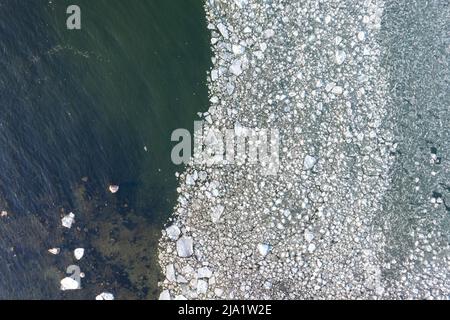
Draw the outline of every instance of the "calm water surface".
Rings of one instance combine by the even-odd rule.
[[[89,0],[76,0],[82,11],[82,31],[70,31],[65,28],[66,8],[74,1],[26,1],[2,0],[0,8],[0,209],[8,211],[8,217],[0,218],[0,298],[90,299],[105,289],[120,298],[154,298],[159,275],[155,260],[156,244],[162,225],[170,213],[175,199],[176,182],[174,172],[183,168],[173,166],[170,161],[170,133],[176,128],[192,128],[196,113],[207,108],[206,72],[210,65],[209,38],[201,0]],[[86,275],[82,282],[82,290],[66,292],[59,291],[59,282],[65,275],[65,267],[77,263]],[[71,230],[61,228],[60,217],[71,210],[76,214],[76,222]],[[77,247],[86,247],[85,257],[79,263],[74,260],[72,250]],[[107,189],[110,183],[120,184],[119,194],[111,195]],[[46,252],[50,247],[62,247],[61,255],[53,256]]]

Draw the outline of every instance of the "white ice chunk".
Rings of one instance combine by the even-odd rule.
[[[52,248],[47,250],[49,251],[48,252],[54,255],[56,255],[60,253],[60,248]]]
[[[76,248],[74,251],[74,255],[77,260],[80,260],[84,255],[85,249],[83,248]]]
[[[95,300],[114,300],[114,295],[112,293],[104,292],[96,296]]]
[[[184,258],[192,256],[193,252],[193,238],[184,236],[179,239],[178,240],[176,244],[177,250],[177,252],[179,256]]]
[[[220,23],[217,26],[217,28],[223,37],[224,39],[228,39],[229,37],[228,30],[226,26],[224,24]]]
[[[198,280],[197,285],[197,294],[206,294],[206,293],[208,289],[208,282],[204,280]]]
[[[269,253],[270,249],[270,246],[267,244],[258,244],[257,248],[261,256],[265,256]]]
[[[224,206],[220,205],[217,206],[212,208],[210,213],[212,222],[215,223],[219,222],[220,218],[224,211]]]
[[[69,214],[64,216],[61,221],[63,227],[69,228],[69,230],[74,222],[75,215],[71,212]]]
[[[229,69],[229,71],[233,74],[237,76],[241,75],[243,71],[242,70],[242,63],[240,59],[235,59],[237,60],[234,60]]]
[[[317,161],[318,160],[314,157],[309,155],[307,155],[304,160],[304,166],[303,164],[304,170],[311,170],[315,165]]]
[[[67,290],[75,290],[80,289],[80,283],[74,279],[70,277],[66,277],[60,281],[61,286],[60,289],[64,291]]]
[[[170,239],[174,241],[178,240],[179,236],[180,236],[181,232],[178,226],[174,225],[171,226],[166,229],[166,231],[167,235]]]
[[[197,270],[197,277],[200,278],[210,278],[212,275],[212,271],[207,267],[202,267]]]
[[[169,290],[165,290],[163,291],[162,291],[159,297],[159,300],[171,300],[171,298]]]
[[[345,52],[341,50],[337,50],[335,54],[335,59],[337,64],[340,65],[344,62],[346,58],[346,54]]]

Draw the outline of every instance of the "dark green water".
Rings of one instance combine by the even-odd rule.
[[[92,298],[103,290],[113,292],[118,299],[156,297],[156,286],[159,274],[155,259],[156,245],[162,225],[171,212],[176,196],[175,170],[182,170],[170,162],[170,134],[176,128],[192,128],[196,113],[207,108],[206,72],[210,65],[209,38],[201,0],[78,0],[82,15],[82,30],[66,30],[66,9],[73,1],[19,1],[5,0],[0,4],[0,112],[0,209],[8,210],[9,216],[0,222],[0,298]],[[86,275],[82,282],[83,290],[64,292],[59,291],[59,280],[65,277],[64,269],[74,262],[72,250],[77,247],[86,247],[85,257],[77,263]],[[61,214],[72,211],[76,214],[76,224],[69,230],[63,230],[60,225]],[[110,183],[120,184],[119,194],[111,195],[106,189]],[[46,253],[49,247],[62,247],[62,253],[56,257]]]

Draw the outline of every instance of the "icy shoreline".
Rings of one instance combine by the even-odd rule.
[[[399,278],[385,276],[396,261],[385,261],[386,231],[378,220],[383,211],[383,198],[389,187],[391,178],[389,174],[396,148],[390,114],[386,72],[381,66],[381,51],[378,40],[384,1],[273,1],[265,3],[254,0],[219,1],[209,0],[205,6],[212,36],[213,68],[208,79],[211,106],[204,119],[214,127],[231,128],[238,123],[244,127],[277,128],[281,132],[280,170],[276,176],[263,176],[258,166],[209,166],[192,163],[180,177],[179,197],[172,221],[160,239],[159,262],[166,279],[160,283],[161,299],[326,299],[428,298],[434,286],[442,289],[434,298],[448,297],[448,283],[445,279],[412,285]]]

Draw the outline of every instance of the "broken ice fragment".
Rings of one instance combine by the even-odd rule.
[[[270,29],[269,29],[265,31],[264,32],[264,37],[266,38],[270,38],[274,36],[275,34],[274,30]]]
[[[174,241],[178,240],[179,236],[180,236],[181,232],[178,226],[174,225],[171,226],[166,229],[166,231],[167,235],[170,239]]]
[[[258,247],[257,248],[261,256],[266,256],[268,254],[270,250],[270,246],[267,244],[258,244]]]
[[[64,216],[61,221],[63,227],[69,228],[69,230],[74,222],[74,219],[75,215],[71,212],[69,214]]]
[[[310,231],[309,230],[305,230],[304,235],[304,237],[307,242],[311,242],[314,238],[314,234]]]
[[[174,265],[172,264],[170,264],[166,266],[166,276],[167,280],[171,282],[175,282],[176,281],[176,277]]]
[[[60,253],[60,248],[52,248],[47,250],[49,251],[48,252],[54,255],[56,255]]]
[[[95,300],[114,300],[114,295],[112,293],[104,292],[96,296]]]
[[[224,39],[228,39],[229,37],[228,30],[226,26],[221,23],[220,22],[217,26],[217,28],[223,37]]]
[[[317,161],[315,157],[308,155],[307,155],[304,160],[304,170],[311,170],[315,165]]]
[[[74,279],[70,277],[66,277],[60,281],[61,286],[60,289],[64,291],[67,290],[75,290],[80,289],[80,283]]]
[[[197,293],[200,294],[206,294],[206,293],[208,289],[208,282],[207,282],[204,280],[198,280],[197,285]]]
[[[235,60],[234,60],[229,69],[229,71],[233,74],[237,76],[241,75],[243,71],[242,70],[242,64],[241,60],[237,59]]]
[[[334,88],[333,86],[332,92],[333,94],[340,95],[343,93],[343,88],[340,86],[335,86]]]
[[[245,52],[245,48],[242,46],[238,44],[233,44],[232,46],[232,50],[235,55],[240,55],[244,53]]]
[[[359,41],[364,41],[365,39],[365,33],[363,31],[359,31],[361,32],[358,32],[357,37]]]
[[[85,249],[83,248],[76,248],[74,251],[74,255],[77,260],[80,260],[84,255],[84,253]]]
[[[224,207],[222,205],[218,205],[218,206],[212,208],[211,214],[211,219],[213,223],[215,223],[219,222],[221,216],[224,211]]]
[[[341,50],[337,50],[335,55],[335,59],[337,64],[340,65],[344,62],[346,58],[346,54],[345,52]]]
[[[212,275],[212,271],[207,267],[202,267],[197,270],[197,278],[210,278]]]
[[[186,258],[192,256],[193,252],[193,241],[191,237],[182,236],[176,243],[177,252],[180,257]]]
[[[110,185],[109,187],[109,191],[114,194],[115,192],[116,194],[119,190],[119,186],[117,185]]]
[[[169,290],[165,290],[163,291],[162,291],[159,297],[159,300],[171,300],[171,298]]]

